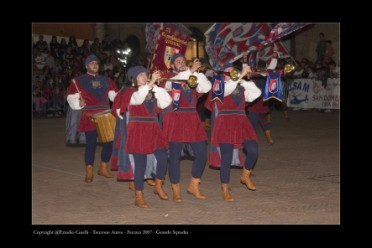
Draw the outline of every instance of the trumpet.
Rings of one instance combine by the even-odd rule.
[[[185,82],[186,82],[188,86],[192,89],[196,88],[198,85],[197,80],[198,80],[197,76],[193,75],[190,75],[188,79],[175,79],[162,77],[162,78],[157,79],[156,84],[159,85],[160,81],[167,81],[171,80],[172,82],[174,79],[175,83],[176,83],[180,81]],[[152,79],[148,79],[147,82],[150,82],[151,80]]]
[[[237,81],[240,77],[241,76],[241,72],[238,70],[235,69],[230,72],[222,72],[225,74],[229,75],[230,77],[233,81]],[[287,63],[284,67],[284,71],[287,73],[290,73],[294,71],[296,66],[291,63]],[[259,70],[261,71],[257,71],[249,72],[248,75],[250,76],[256,74],[265,74],[269,71],[273,71],[271,70]]]
[[[291,63],[287,63],[284,67],[284,71],[287,73],[290,73],[294,71],[295,69],[295,65]]]
[[[174,81],[182,81],[186,82],[189,88],[194,89],[198,86],[198,84],[197,80],[198,80],[197,76],[193,75],[190,75],[188,79],[174,79]],[[165,79],[168,80],[172,80],[172,78],[167,78],[169,79]]]
[[[239,70],[235,69],[231,70],[233,71],[227,72],[222,72],[223,74],[228,75],[231,79],[231,80],[235,81],[239,80],[240,76],[241,76],[241,72]]]

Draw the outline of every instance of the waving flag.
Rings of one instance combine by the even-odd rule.
[[[215,23],[205,32],[206,42],[206,51],[209,55],[211,67],[216,70],[221,70],[222,66],[227,63],[235,60],[245,52],[257,50],[263,46],[265,39],[271,30],[270,26],[266,23]]]
[[[290,56],[288,50],[286,49],[281,41],[277,41],[276,43],[272,44],[270,44],[259,50],[253,53],[253,54],[255,57],[254,62],[259,62],[257,61],[262,60],[266,62],[266,64],[269,64],[272,57],[272,53],[273,55],[274,51],[278,51],[280,55],[279,57],[282,58],[288,57]]]
[[[310,23],[279,23],[275,25],[275,26],[270,32],[268,36],[267,36],[265,40],[265,44],[269,43],[273,43],[281,38],[290,34],[306,26],[312,24]]]
[[[279,51],[285,56],[288,52],[278,40],[310,24],[311,23],[278,23],[272,28],[269,23],[215,23],[205,32],[206,42],[206,51],[209,55],[211,67],[216,70],[220,70],[222,66],[228,62],[232,62],[243,56],[242,55],[246,52],[250,52],[249,60],[253,62],[255,57],[252,53],[258,50],[265,49],[266,52],[262,52],[260,53],[271,55],[269,52],[273,49],[269,45],[276,42]],[[262,56],[265,61],[267,56]]]
[[[145,53],[149,53],[153,54],[155,51],[156,46],[158,38],[159,31],[161,26],[161,23],[147,23],[145,29],[146,40]]]

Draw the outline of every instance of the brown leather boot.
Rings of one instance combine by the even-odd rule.
[[[180,185],[179,183],[177,184],[172,184],[173,196],[173,200],[177,202],[182,202],[182,199],[180,191]]]
[[[222,195],[224,200],[230,202],[234,201],[233,200],[233,199],[229,192],[229,184],[221,184]]]
[[[188,188],[187,191],[188,193],[193,194],[197,199],[201,199],[203,200],[207,198],[201,193],[199,188],[200,180],[199,178],[195,178],[191,177],[190,183]]]
[[[135,191],[135,185],[134,181],[129,181],[129,189]]]
[[[251,170],[248,170],[244,168],[243,169],[240,180],[242,184],[245,184],[248,189],[254,191],[256,190],[256,186],[254,182],[252,181],[250,177],[251,175]]]
[[[108,164],[104,162],[101,161],[100,163],[100,167],[98,171],[98,175],[105,176],[103,177],[109,178],[113,178],[113,177],[109,171],[107,169]]]
[[[141,208],[147,208],[148,206],[144,200],[143,193],[142,191],[136,190],[135,191],[135,205]]]
[[[91,183],[93,180],[93,166],[91,165],[87,165],[85,168],[86,172],[85,181],[87,183]]]
[[[290,120],[289,119],[288,111],[286,109],[283,113],[286,120]]]
[[[205,128],[207,129],[211,128],[211,119],[207,118],[205,120]]]
[[[169,197],[168,196],[165,191],[164,192],[162,185],[163,187],[163,180],[157,179],[155,180],[156,184],[154,188],[154,193],[158,195],[160,199],[164,200],[168,200]]]
[[[271,116],[271,114],[267,114],[266,117],[266,121],[268,124],[272,123]]]
[[[266,138],[268,143],[271,145],[275,144],[274,143],[273,139],[272,139],[270,130],[266,130],[265,133]]]
[[[147,184],[151,186],[155,186],[156,184],[156,182],[155,181],[151,179],[147,179],[146,182]]]

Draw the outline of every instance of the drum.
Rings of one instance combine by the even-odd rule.
[[[114,140],[114,136],[116,123],[116,118],[111,114],[111,110],[105,110],[105,111],[94,114],[92,117],[93,122],[95,123],[98,135],[99,142],[105,143],[106,142],[110,142]]]

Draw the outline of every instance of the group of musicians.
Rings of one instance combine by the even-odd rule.
[[[95,151],[99,134],[92,119],[95,114],[108,110],[112,101],[112,114],[117,118],[115,135],[123,138],[115,137],[115,141],[104,142],[98,174],[108,178],[113,178],[107,167],[112,154],[113,147],[124,150],[126,154],[131,156],[132,160],[126,159],[132,165],[124,167],[134,180],[135,202],[136,207],[144,208],[148,207],[143,197],[144,180],[149,171],[149,154],[156,159],[153,176],[155,180],[154,193],[158,195],[160,199],[168,200],[168,196],[163,187],[168,167],[174,202],[183,202],[180,187],[180,163],[182,151],[185,144],[190,146],[195,157],[192,167],[190,181],[187,192],[202,200],[207,199],[200,190],[201,179],[207,160],[207,135],[196,110],[198,99],[208,92],[208,99],[205,106],[212,111],[213,123],[211,138],[211,146],[217,148],[218,153],[213,155],[220,159],[220,176],[222,195],[223,199],[228,202],[234,201],[229,191],[230,169],[234,149],[245,149],[247,154],[240,180],[249,190],[256,191],[256,186],[250,177],[258,156],[258,146],[256,133],[244,111],[247,102],[251,102],[258,97],[255,89],[252,90],[252,82],[242,78],[252,71],[249,66],[243,64],[243,69],[238,79],[232,80],[229,73],[234,69],[231,63],[226,64],[223,68],[223,78],[213,79],[213,85],[206,76],[198,71],[202,65],[200,61],[195,60],[191,67],[187,67],[185,57],[181,54],[173,54],[170,63],[172,71],[165,75],[161,75],[159,71],[154,71],[150,77],[147,69],[142,66],[129,67],[127,75],[132,87],[123,88],[119,92],[112,80],[98,74],[99,60],[95,55],[88,56],[85,61],[87,73],[74,79],[69,87],[67,100],[72,110],[81,110],[81,114],[77,132],[84,132],[86,136],[85,159],[86,171],[85,182],[89,183],[93,181],[93,170]],[[223,98],[217,100],[211,95],[217,91],[216,87],[223,87]],[[194,76],[194,84],[189,83]],[[220,84],[218,80],[222,80],[224,84]]]

